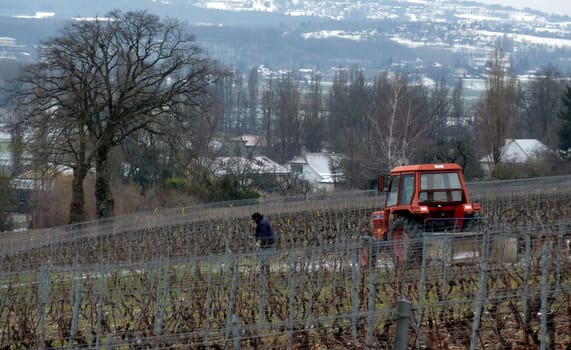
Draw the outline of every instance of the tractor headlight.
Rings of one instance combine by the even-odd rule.
[[[428,206],[411,206],[411,212],[415,214],[428,214],[429,212]]]
[[[480,205],[475,203],[471,203],[473,204],[465,204],[463,205],[465,214],[466,213],[471,213],[476,212],[481,210]]]

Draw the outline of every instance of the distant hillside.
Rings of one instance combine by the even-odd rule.
[[[15,38],[18,45],[34,46],[41,40],[46,39],[57,34],[58,29],[62,27],[65,22],[66,21],[54,19],[25,19],[9,17],[0,17],[0,36]]]
[[[490,52],[499,39],[517,74],[527,74],[550,64],[557,66],[565,76],[571,76],[571,21],[570,17],[552,16],[533,10],[519,11],[498,5],[487,6],[474,2],[431,0],[418,1],[392,0],[383,1],[363,0],[359,1],[273,0],[260,1],[244,0],[172,0],[168,1],[140,0],[103,0],[78,4],[78,0],[32,0],[24,2],[17,0],[1,0],[0,15],[33,15],[38,11],[55,13],[52,18],[39,19],[0,17],[0,35],[16,38],[19,45],[31,47],[57,33],[58,28],[73,17],[87,17],[102,16],[111,9],[145,9],[160,16],[172,16],[188,23],[198,42],[204,46],[212,57],[243,71],[255,66],[263,65],[273,70],[318,69],[325,75],[331,74],[333,68],[355,66],[364,69],[366,74],[373,75],[382,70],[397,70],[418,74],[422,79],[435,80],[444,76],[451,82],[459,76],[467,78],[481,78]]]

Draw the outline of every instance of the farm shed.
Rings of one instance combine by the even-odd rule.
[[[334,191],[336,184],[342,180],[343,176],[342,171],[340,167],[340,163],[342,156],[338,154],[326,153],[306,153],[296,157],[289,162],[293,173],[299,175],[301,179],[308,181],[313,192],[330,192]]]

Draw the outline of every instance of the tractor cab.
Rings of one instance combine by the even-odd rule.
[[[363,237],[360,261],[362,266],[375,267],[381,251],[388,251],[396,263],[409,261],[414,262],[420,259],[447,259],[450,253],[450,261],[466,262],[471,261],[480,254],[483,246],[485,232],[489,232],[484,221],[479,217],[480,205],[470,201],[460,166],[452,163],[445,164],[423,164],[394,167],[388,176],[382,176],[379,180],[379,191],[385,193],[383,210],[372,212],[373,234]],[[517,238],[507,236],[493,235],[490,239],[489,253],[503,261],[517,261]]]
[[[425,164],[398,166],[392,169],[389,176],[380,176],[378,190],[386,192],[383,211],[372,212],[373,235],[376,240],[386,240],[389,235],[399,227],[405,226],[412,227],[417,231],[422,232],[465,231],[473,226],[476,214],[480,211],[480,205],[470,202],[462,174],[462,168],[457,164],[448,163],[444,164]]]

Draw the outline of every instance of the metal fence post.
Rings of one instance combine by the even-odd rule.
[[[308,310],[309,314],[306,316],[305,329],[307,332],[311,327],[313,323],[313,318],[314,300],[313,273],[310,273],[307,282],[309,290],[308,301],[309,299],[308,306]],[[311,272],[316,271],[322,268],[320,264],[314,260],[317,255],[314,247],[310,249],[309,259],[309,263],[308,267]],[[303,291],[301,291],[301,295],[304,295],[306,293]],[[300,287],[304,285],[303,283],[300,283]],[[305,275],[301,274],[302,278]]]
[[[523,321],[525,329],[527,329],[528,321],[528,310],[529,288],[529,278],[531,267],[531,235],[529,230],[526,235],[524,269],[525,267],[523,283],[522,299],[522,303]]]
[[[232,327],[232,323],[234,319],[235,299],[236,295],[238,274],[239,274],[238,267],[239,267],[238,260],[236,259],[233,266],[232,271],[232,281],[231,288],[229,296],[229,304],[227,314],[226,328],[225,335],[225,343],[228,344],[231,334]],[[230,259],[228,259],[228,263],[230,263]]]
[[[259,289],[260,293],[259,296],[259,303],[258,314],[260,329],[259,327],[259,332],[262,333],[264,332],[266,321],[266,310],[267,288],[267,277],[265,273],[260,273],[258,281],[259,281]],[[253,268],[256,268],[256,265],[254,263]]]
[[[106,349],[112,350],[116,349],[115,340],[114,342],[113,334],[109,333],[108,335],[107,333],[106,345]]]
[[[482,310],[484,306],[484,302],[486,298],[487,292],[487,281],[489,269],[489,245],[490,233],[487,229],[484,233],[481,258],[480,260],[481,272],[480,276],[478,294],[476,304],[476,308],[474,314],[474,320],[472,326],[472,332],[471,337],[470,350],[476,350],[477,346]]]
[[[564,224],[561,220],[559,223],[559,228],[557,240],[556,271],[556,284],[555,288],[557,292],[561,292],[561,268],[562,258],[563,252],[566,252],[566,247],[564,247],[563,242],[565,230],[564,229]]]
[[[234,350],[239,350],[240,348],[240,329],[239,322],[240,318],[237,314],[233,314],[232,317],[232,331],[234,343]]]
[[[81,273],[77,262],[74,262],[73,269],[73,279],[72,284],[74,288],[74,298],[73,296],[74,303],[72,313],[72,319],[70,331],[68,348],[72,350],[74,343],[76,337],[79,324],[79,317],[81,302],[81,292],[82,288]]]
[[[290,268],[289,279],[288,283],[290,288],[289,303],[288,330],[288,349],[292,349],[293,345],[294,333],[294,327],[295,307],[296,285],[296,268],[297,264],[295,254],[292,254],[291,257]]]
[[[354,256],[352,267],[352,284],[351,288],[352,308],[352,335],[354,344],[357,345],[357,337],[358,319],[357,315],[359,311],[359,302],[358,287],[360,284],[360,277],[358,261],[359,261],[359,249],[352,249],[352,253]]]
[[[161,259],[161,266],[158,267],[161,272],[161,277],[157,282],[156,317],[154,327],[154,331],[155,335],[159,337],[159,341],[157,342],[156,349],[160,349],[160,340],[163,335],[164,321],[165,314],[166,312],[167,302],[170,286],[170,276],[167,269],[163,267],[163,262]],[[163,284],[161,289],[161,283]]]
[[[449,261],[453,259],[453,254],[452,250],[453,248],[453,244],[452,237],[444,239],[443,246],[442,257],[440,263],[441,278],[442,294],[442,298],[446,299],[447,293],[447,289],[446,287],[448,282],[447,277],[447,273]]]
[[[45,349],[45,339],[46,317],[46,305],[48,301],[49,295],[49,268],[46,266],[41,266],[38,284],[38,297],[38,320],[37,333],[38,349]]]
[[[410,322],[412,315],[412,306],[411,302],[405,299],[400,299],[397,304],[397,320],[395,341],[394,348],[396,350],[407,350],[408,348],[410,326]]]
[[[426,271],[428,260],[428,239],[425,234],[423,237],[422,263],[421,270],[421,274],[419,290],[418,309],[417,321],[416,328],[417,335],[416,340],[416,347],[420,349],[421,333],[421,326],[423,315],[424,302],[426,279]]]
[[[95,348],[100,350],[101,344],[101,340],[104,311],[105,296],[107,289],[107,284],[105,265],[101,265],[98,270],[97,275],[97,285],[99,289],[97,293],[97,312],[96,331]]]
[[[547,346],[547,319],[548,307],[549,281],[548,283],[549,275],[548,277],[549,269],[549,247],[548,243],[544,243],[543,248],[543,252],[542,263],[543,267],[542,272],[541,297],[541,306],[540,313],[541,311],[540,325],[540,350],[545,350]]]
[[[376,271],[373,269],[369,275],[369,284],[368,307],[368,317],[367,324],[368,324],[366,337],[365,344],[365,349],[373,349],[372,342],[375,324],[376,319],[375,318],[376,307],[375,303],[376,297]]]
[[[210,321],[211,310],[212,304],[212,298],[213,280],[212,282],[213,275],[213,271],[214,259],[212,255],[209,255],[207,265],[207,282],[206,303],[205,318],[202,333],[203,331],[204,343],[209,346]],[[194,264],[198,265],[200,262],[200,260],[195,260]]]

